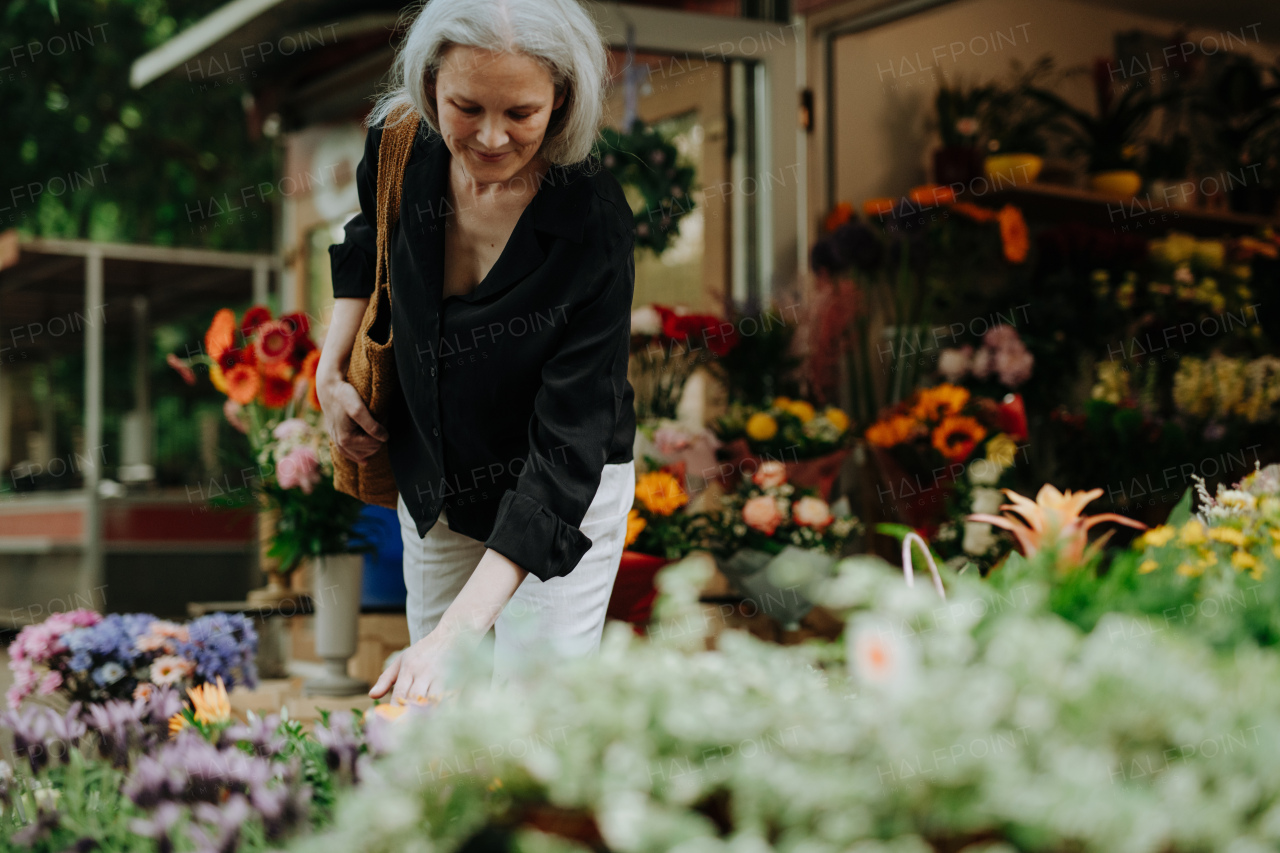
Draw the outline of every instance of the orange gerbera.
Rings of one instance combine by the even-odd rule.
[[[910,189],[908,196],[912,202],[922,207],[927,207],[952,202],[955,198],[955,193],[949,186],[936,184],[927,184]]]
[[[264,373],[261,377],[261,400],[264,406],[273,409],[281,409],[288,405],[293,395],[293,382],[288,377],[270,373]]]
[[[1004,257],[1011,263],[1021,263],[1026,259],[1029,248],[1029,234],[1027,226],[1020,209],[1012,205],[1005,205],[997,214],[1000,228]]]
[[[231,707],[229,697],[221,676],[216,676],[216,684],[208,683],[188,689],[187,693],[192,703],[194,715],[197,721],[209,725],[225,723],[231,721]]]
[[[994,210],[967,202],[955,202],[949,206],[952,211],[959,213],[971,219],[976,222],[984,223],[996,220],[998,215]]]
[[[638,510],[633,508],[629,513],[627,519],[627,529],[624,547],[628,547],[635,542],[641,532],[645,529],[647,522],[640,514]]]
[[[689,498],[677,478],[668,472],[659,470],[647,473],[640,477],[635,488],[635,497],[641,501],[646,510],[656,515],[668,516],[689,502]]]
[[[911,409],[911,415],[919,421],[937,421],[950,415],[958,414],[970,400],[970,393],[966,388],[948,383],[943,383],[934,387],[920,390]]]
[[[853,207],[850,202],[844,201],[838,203],[828,215],[825,220],[824,225],[825,230],[829,232],[834,230],[848,221],[853,215]]]
[[[223,308],[216,313],[205,335],[205,352],[213,361],[217,362],[225,352],[233,348],[235,341],[236,327],[235,314],[231,309]]]
[[[318,363],[320,356],[320,350],[316,349],[308,353],[303,362],[298,375],[298,381],[304,381],[308,383],[308,393],[307,398],[313,409],[319,411],[321,408],[317,393],[316,376]]]
[[[895,414],[874,424],[865,431],[865,438],[871,445],[879,447],[892,447],[905,442],[919,435],[923,429],[922,425],[915,419],[905,415]]]
[[[227,396],[235,402],[241,405],[248,405],[258,394],[262,383],[258,372],[251,367],[243,364],[237,364],[223,374]]]
[[[977,421],[971,417],[958,415],[948,415],[932,432],[932,444],[949,462],[962,461],[972,454],[978,443],[986,437],[986,429]]]
[[[894,201],[892,198],[872,198],[864,202],[863,209],[864,214],[869,218],[876,217],[881,217],[892,213]]]

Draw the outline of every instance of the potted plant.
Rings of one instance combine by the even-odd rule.
[[[1117,98],[1111,74],[1112,62],[1100,58],[1093,67],[1093,79],[1096,101],[1096,113],[1076,107],[1054,93],[1037,86],[1027,87],[1026,94],[1049,108],[1054,119],[1049,127],[1065,136],[1070,151],[1088,155],[1089,187],[1097,192],[1116,197],[1131,197],[1141,189],[1142,179],[1136,170],[1139,135],[1155,109],[1182,96],[1177,89],[1158,95],[1151,94],[1150,89],[1130,83]]]
[[[715,517],[718,530],[711,549],[724,576],[763,612],[776,620],[792,631],[813,606],[803,592],[805,585],[830,571],[848,538],[862,527],[858,519],[851,514],[847,498],[830,505],[812,489],[802,488],[788,481],[786,465],[773,459],[764,463],[749,477],[743,477],[735,491],[727,495]]]
[[[993,92],[992,85],[966,88],[958,84],[954,86],[940,86],[935,99],[936,125],[942,140],[942,146],[934,151],[934,182],[945,185],[966,184],[981,173],[981,155],[977,144],[981,125],[979,117],[986,102]]]
[[[763,407],[733,403],[726,414],[716,419],[712,427],[725,446],[723,450],[726,460],[722,482],[732,488],[743,473],[756,472],[766,459],[783,463],[789,481],[800,487],[814,489],[824,500],[829,498],[851,445],[850,417],[835,406],[818,407],[808,401],[778,396],[771,399]]]
[[[1236,212],[1269,215],[1274,211],[1277,194],[1277,160],[1280,156],[1280,68],[1273,67],[1265,71],[1250,56],[1230,55],[1192,103],[1193,109],[1206,120],[1202,126],[1211,129],[1204,143],[1211,171],[1223,171],[1235,181],[1223,180],[1231,208]]]
[[[1028,90],[1053,68],[1052,59],[1046,54],[1024,72],[1015,61],[1012,80],[1008,85],[994,86],[982,112],[987,153],[983,163],[983,171],[995,189],[1034,183],[1042,170],[1046,151],[1043,129],[1050,119],[1051,108],[1028,94]]]

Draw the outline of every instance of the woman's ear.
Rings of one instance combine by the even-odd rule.
[[[563,104],[566,98],[567,87],[562,86],[556,94],[552,107],[553,111],[559,109]]]

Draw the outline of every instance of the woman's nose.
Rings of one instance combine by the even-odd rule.
[[[505,143],[507,135],[503,129],[501,120],[494,118],[485,118],[482,123],[477,137],[479,142],[486,148],[489,153],[493,153]]]

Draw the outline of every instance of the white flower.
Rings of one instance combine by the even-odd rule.
[[[954,383],[960,381],[969,371],[972,362],[973,348],[970,344],[959,348],[948,348],[943,350],[939,357],[938,364],[938,372],[949,382]]]
[[[631,334],[635,335],[654,336],[660,334],[662,330],[662,321],[661,316],[650,304],[634,310],[631,315]]]
[[[972,494],[971,511],[977,513],[995,514],[999,512],[999,508],[1003,501],[1002,493],[998,489],[982,487],[974,489]]]
[[[990,524],[982,522],[965,522],[965,533],[961,548],[967,553],[973,555],[980,555],[985,553],[993,547],[997,541]]]
[[[886,686],[900,686],[912,682],[918,663],[918,650],[911,639],[895,628],[894,624],[881,617],[860,617],[850,626],[852,641],[848,662],[851,676],[865,683]]]
[[[1003,467],[991,460],[983,458],[972,460],[968,466],[968,475],[971,483],[977,486],[991,486],[998,482],[1003,471]]]

